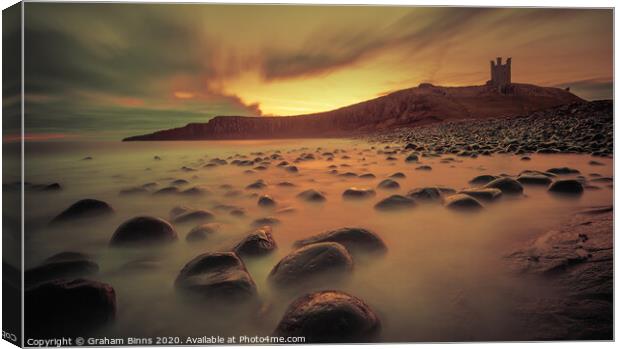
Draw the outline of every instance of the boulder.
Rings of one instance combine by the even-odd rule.
[[[408,192],[407,196],[417,201],[426,202],[440,202],[442,199],[442,192],[439,188],[435,187],[425,187],[423,188],[416,188]]]
[[[113,235],[110,242],[110,246],[131,246],[144,245],[165,244],[173,242],[177,240],[177,234],[173,227],[166,221],[160,218],[145,216],[139,216],[126,221],[119,226]]]
[[[175,283],[177,290],[196,299],[205,300],[214,300],[241,301],[253,298],[257,295],[256,285],[247,270],[242,260],[233,252],[221,252],[219,253],[207,253],[199,255],[184,266],[177,277]]]
[[[76,252],[61,252],[46,259],[41,265],[32,268],[25,271],[24,277],[26,288],[31,286],[58,279],[72,279],[89,276],[98,273],[99,269],[98,264],[91,260],[87,255]]]
[[[262,217],[264,218],[259,218],[254,220],[251,225],[255,227],[270,226],[272,226],[280,224],[281,222],[278,218],[274,217]]]
[[[576,169],[567,167],[559,167],[557,168],[551,168],[546,171],[547,172],[552,173],[558,175],[579,174],[581,172],[580,171]]]
[[[548,191],[552,193],[558,194],[569,195],[581,195],[584,190],[583,185],[577,180],[568,179],[566,180],[556,180],[549,186]]]
[[[545,186],[549,185],[552,181],[553,180],[549,177],[544,175],[538,174],[521,174],[517,179],[518,182],[524,185],[538,185]]]
[[[215,233],[219,231],[220,225],[216,223],[204,223],[206,224],[201,224],[191,229],[186,236],[186,242],[195,242],[205,240],[207,236]]]
[[[108,324],[114,320],[116,312],[116,296],[113,287],[104,283],[83,279],[68,280],[60,279],[38,285],[26,290],[24,294],[24,312],[25,330],[30,338],[56,338],[65,336],[72,337],[91,333]]]
[[[277,245],[272,235],[272,228],[269,226],[264,226],[253,231],[238,243],[234,246],[233,250],[236,254],[242,257],[247,256],[258,256],[268,254],[277,248]]]
[[[378,317],[368,305],[358,298],[339,291],[322,291],[302,296],[289,305],[277,327],[273,335],[287,337],[299,336],[304,337],[307,343],[365,343],[373,341],[380,331],[380,322]]]
[[[178,187],[172,186],[170,187],[166,187],[158,190],[153,193],[153,195],[168,195],[177,194],[180,192]]]
[[[352,187],[345,190],[342,195],[344,199],[363,199],[373,197],[377,194],[376,193],[373,189],[367,188],[362,188]]]
[[[413,208],[416,204],[414,200],[410,198],[404,196],[398,195],[393,195],[388,197],[375,204],[374,208],[377,210],[386,211],[391,211],[407,209]]]
[[[473,179],[469,181],[469,184],[474,185],[485,185],[494,180],[498,178],[497,177],[492,175],[480,175],[473,178]]]
[[[211,212],[206,210],[198,209],[192,209],[175,215],[171,213],[171,219],[173,223],[199,222],[204,222],[209,221],[214,219],[215,215]]]
[[[300,248],[292,252],[281,260],[271,271],[269,275],[269,281],[280,287],[295,286],[316,280],[316,277],[323,275],[329,275],[346,273],[351,271],[353,267],[353,261],[351,256],[347,249],[342,245],[334,242],[323,242],[308,245]]]
[[[498,189],[494,188],[472,188],[468,189],[465,189],[460,192],[461,194],[465,194],[470,196],[478,200],[489,202],[494,201],[498,199],[502,196],[502,191]]]
[[[308,202],[322,202],[326,201],[326,199],[324,195],[320,192],[314,189],[309,189],[302,192],[297,195],[298,198]]]
[[[396,181],[391,179],[385,179],[379,183],[377,187],[383,189],[396,189],[400,188],[400,184]]]
[[[295,247],[301,247],[313,244],[325,242],[334,242],[343,245],[350,253],[361,252],[383,252],[387,249],[385,244],[381,238],[375,233],[369,230],[361,228],[356,228],[346,227],[338,229],[324,232],[308,238],[296,241],[294,244]]]
[[[479,201],[472,197],[468,195],[464,194],[456,194],[447,197],[445,201],[445,206],[450,209],[461,211],[477,211],[483,208]]]
[[[495,188],[501,190],[503,194],[508,195],[519,195],[523,193],[523,187],[520,183],[513,179],[508,177],[500,177],[486,184],[483,188]]]
[[[73,204],[58,215],[49,223],[53,224],[62,223],[77,219],[107,216],[113,214],[114,210],[110,205],[103,201],[92,199],[82,199]]]
[[[271,196],[267,195],[261,195],[258,200],[257,202],[258,206],[265,207],[272,207],[276,206],[276,202],[275,201]]]

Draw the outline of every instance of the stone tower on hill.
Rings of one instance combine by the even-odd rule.
[[[498,88],[500,92],[506,93],[511,82],[511,58],[508,58],[505,64],[502,64],[502,57],[497,57],[496,61],[490,60],[491,79],[487,83]]]

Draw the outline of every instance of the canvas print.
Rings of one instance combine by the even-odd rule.
[[[613,340],[613,8],[507,8],[465,7],[82,3],[26,2],[4,11],[3,255],[5,324],[17,323],[5,336],[24,346],[57,346],[358,343],[572,340]]]

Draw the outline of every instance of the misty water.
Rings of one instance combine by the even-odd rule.
[[[387,155],[377,153],[385,146],[360,140],[316,140],[168,142],[56,142],[27,144],[25,180],[34,184],[61,183],[63,190],[55,192],[26,191],[25,243],[26,269],[38,265],[47,257],[62,251],[77,251],[90,254],[100,267],[100,272],[92,278],[112,285],[116,292],[118,307],[115,324],[99,330],[101,336],[136,336],[269,335],[274,329],[291,300],[312,290],[333,289],[345,291],[364,300],[380,317],[382,325],[379,341],[436,341],[528,339],[523,318],[517,315],[521,302],[555,291],[546,281],[512,273],[503,259],[516,246],[569,219],[575,212],[591,206],[612,205],[613,190],[605,183],[594,183],[600,190],[587,190],[577,200],[550,196],[545,188],[527,186],[522,196],[485,204],[485,209],[477,213],[457,213],[437,204],[419,204],[413,209],[391,213],[373,209],[375,202],[394,194],[405,194],[413,188],[439,185],[459,189],[470,187],[468,181],[480,174],[517,174],[526,169],[544,171],[553,167],[569,166],[578,169],[588,180],[590,173],[613,176],[613,160],[596,158],[603,166],[590,166],[591,156],[571,154],[533,154],[530,161],[521,161],[519,156],[504,154],[475,158],[448,156],[425,158],[414,164],[405,163],[406,153],[395,155],[398,160],[386,161]],[[189,302],[174,290],[174,281],[180,269],[195,256],[205,252],[226,251],[249,232],[254,219],[273,215],[283,222],[272,229],[279,249],[264,257],[243,259],[257,286],[261,304],[257,306],[232,304],[224,306]],[[356,257],[354,269],[349,277],[322,282],[318,280],[310,287],[282,292],[273,288],[266,280],[270,270],[282,257],[291,252],[293,241],[339,227],[363,227],[375,232],[387,243],[387,254]],[[186,243],[185,236],[195,224],[175,224],[180,240],[165,247],[110,248],[109,241],[116,228],[124,221],[137,215],[150,215],[168,219],[170,209],[179,205],[212,210],[221,231],[198,243]],[[244,173],[249,167],[226,165],[208,168],[202,166],[215,157],[225,159],[240,153],[254,159],[259,151],[268,156],[277,151],[290,163],[303,153],[314,153],[317,159],[295,163],[300,172],[292,173],[275,166],[280,160],[274,160],[267,170]],[[86,197],[108,202],[117,212],[111,217],[84,220],[58,227],[50,227],[47,223],[56,215],[76,201]],[[156,181],[158,189],[168,186],[175,178],[190,181],[184,188],[201,184],[212,194],[199,197],[176,195],[119,195],[120,190]],[[343,200],[341,193],[351,186],[376,189],[375,198],[357,201]],[[325,192],[327,201],[318,205],[302,201],[295,196],[307,188]],[[377,190],[377,183],[396,172],[403,172],[407,178],[397,179],[401,187],[397,190]],[[350,178],[328,173],[330,165],[336,165],[338,172],[373,173],[374,179]],[[220,204],[239,206],[246,211],[245,217],[236,217],[213,208]],[[278,204],[274,209],[259,208],[255,194],[270,194]],[[246,190],[246,186],[261,178],[269,185],[263,190]],[[239,196],[228,196],[224,183],[241,192]],[[320,154],[341,149],[330,162]],[[295,183],[296,187],[280,187],[275,184],[285,181]],[[421,164],[433,166],[431,171],[414,170]],[[446,157],[456,158],[456,163],[440,163]],[[289,207],[297,210],[285,213],[275,212]],[[141,268],[127,266],[141,260]],[[184,166],[197,169],[191,172],[180,170]]]

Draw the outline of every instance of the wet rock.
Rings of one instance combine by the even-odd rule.
[[[261,195],[258,200],[257,202],[258,206],[263,207],[274,207],[276,206],[276,202],[275,201],[271,196],[267,195]]]
[[[552,173],[558,175],[579,174],[581,172],[580,171],[576,169],[567,167],[560,167],[558,168],[551,168],[546,171],[547,172]]]
[[[198,256],[185,265],[176,278],[175,285],[178,291],[197,299],[219,301],[223,300],[230,301],[242,301],[254,298],[257,294],[256,286],[254,282],[241,259],[233,252],[223,252],[219,253],[206,253]]]
[[[587,163],[592,166],[604,166],[604,164],[598,161],[592,160]]]
[[[400,172],[397,172],[389,176],[391,178],[406,178],[406,175],[404,173]]]
[[[56,280],[36,286],[25,291],[24,296],[25,314],[24,318],[25,322],[26,332],[30,338],[56,338],[64,336],[73,336],[89,334],[103,326],[109,324],[115,319],[116,311],[116,296],[113,287],[104,283],[83,279],[69,280]]]
[[[384,211],[392,211],[408,209],[414,208],[416,204],[413,199],[404,196],[398,195],[393,195],[379,202],[373,207],[377,210]]]
[[[520,175],[517,179],[518,182],[524,185],[540,185],[545,186],[549,185],[552,181],[552,179],[546,176],[538,174],[522,174],[524,175]]]
[[[528,156],[524,156],[520,158],[520,160],[525,161],[529,161],[532,159]]]
[[[322,202],[326,201],[326,199],[324,195],[320,192],[314,189],[308,189],[298,194],[297,197],[305,201],[310,202]]]
[[[322,291],[302,296],[293,302],[286,310],[273,335],[286,337],[303,336],[307,343],[361,343],[372,342],[377,336],[380,330],[380,323],[379,319],[372,309],[360,299],[339,291]]]
[[[502,191],[498,189],[494,188],[471,188],[469,189],[465,189],[460,192],[461,194],[465,194],[470,196],[476,199],[481,201],[490,202],[494,201],[498,199],[502,196]]]
[[[272,235],[272,230],[270,226],[265,226],[255,230],[247,235],[243,240],[236,244],[233,250],[238,255],[242,257],[247,256],[261,256],[270,253],[278,247]]]
[[[174,186],[181,186],[189,184],[190,183],[186,180],[182,179],[179,179],[172,181],[170,184]]]
[[[494,180],[498,178],[497,177],[492,175],[479,175],[469,181],[469,184],[474,185],[485,185]]]
[[[360,174],[359,178],[366,179],[373,179],[377,177],[374,174],[370,173],[366,173],[361,175]]]
[[[422,171],[431,171],[432,169],[432,167],[427,165],[421,165],[423,166],[419,166],[415,168],[415,170]]]
[[[191,229],[186,236],[186,242],[195,242],[204,240],[210,235],[215,233],[219,231],[220,225],[216,223],[204,223],[206,224],[201,224]]]
[[[508,195],[519,195],[523,193],[523,187],[520,183],[515,180],[511,178],[506,177],[502,177],[494,180],[486,184],[483,188],[495,188],[501,190],[503,194]]]
[[[400,184],[398,182],[391,179],[385,179],[379,183],[377,187],[383,189],[396,189],[400,188]]]
[[[298,168],[295,166],[291,166],[293,165],[285,167],[286,171],[293,173],[297,173],[298,172]]]
[[[105,202],[100,200],[90,199],[84,199],[78,201],[66,209],[53,219],[50,223],[54,224],[66,222],[78,219],[108,216],[114,213],[112,207]]]
[[[408,192],[407,196],[417,201],[426,202],[438,202],[442,201],[442,193],[440,189],[436,187],[425,187],[423,188],[416,188]]]
[[[373,189],[367,188],[362,188],[352,187],[345,190],[342,195],[344,199],[364,199],[373,197],[377,194],[376,193]]]
[[[203,187],[199,186],[195,186],[190,188],[189,188],[179,193],[182,195],[193,196],[201,196],[210,195],[211,191]]]
[[[445,206],[450,209],[461,211],[477,211],[483,208],[479,201],[472,197],[468,195],[464,194],[457,194],[449,196],[445,199]]]
[[[317,243],[326,242],[334,242],[343,245],[350,253],[363,252],[383,252],[387,249],[385,244],[381,238],[375,233],[369,230],[361,228],[356,228],[347,227],[325,232],[305,239],[299,240],[294,243],[294,247],[301,247]]]
[[[282,222],[277,218],[273,217],[262,217],[264,218],[259,218],[253,221],[251,225],[255,227],[270,226],[278,225]]]
[[[568,179],[566,180],[557,180],[552,183],[549,187],[549,192],[557,194],[572,195],[581,195],[584,189],[582,184],[576,180]]]
[[[272,270],[269,275],[269,281],[276,285],[281,287],[288,286],[295,286],[315,280],[317,276],[329,274],[340,274],[352,271],[353,264],[352,257],[344,246],[340,244],[332,242],[323,242],[308,245],[300,248],[292,252],[281,260]]]
[[[117,228],[110,241],[110,246],[137,246],[146,245],[165,244],[173,242],[177,240],[177,234],[173,227],[166,221],[160,218],[145,216],[140,216],[128,220],[123,223]]]
[[[277,184],[278,186],[283,187],[295,187],[296,185],[290,182],[284,181],[285,182],[281,182]]]
[[[89,276],[98,273],[99,269],[98,264],[91,260],[89,256],[76,252],[63,252],[52,256],[47,259],[40,265],[25,271],[25,284],[27,288],[34,285],[58,279],[71,279]]]

